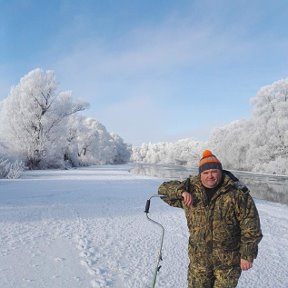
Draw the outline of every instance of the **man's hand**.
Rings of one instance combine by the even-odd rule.
[[[192,205],[192,198],[191,194],[185,191],[185,192],[182,193],[183,201],[186,206],[188,206]]]
[[[253,264],[252,262],[242,259],[240,261],[240,266],[243,271],[246,271],[250,269],[251,267],[252,269]]]

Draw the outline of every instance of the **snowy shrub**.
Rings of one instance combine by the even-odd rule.
[[[0,157],[0,178],[3,179],[3,178],[10,179],[15,179],[20,177],[24,169],[24,166],[22,162],[16,161],[13,163],[8,160],[9,159],[5,159],[2,157]]]

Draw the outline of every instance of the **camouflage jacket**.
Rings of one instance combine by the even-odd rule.
[[[222,264],[233,265],[238,265],[240,258],[251,261],[257,257],[258,249],[258,244],[262,238],[260,223],[258,212],[254,202],[246,186],[240,187],[239,183],[224,173],[224,178],[223,183],[216,192],[209,203],[203,186],[200,181],[200,176],[191,176],[183,182],[175,181],[164,182],[159,188],[158,193],[167,196],[163,200],[172,206],[183,208],[187,219],[187,223],[190,234],[189,243],[189,257],[202,259],[211,258],[214,265]],[[193,203],[189,208],[183,204],[181,200],[174,200],[180,197],[185,190],[192,195]]]

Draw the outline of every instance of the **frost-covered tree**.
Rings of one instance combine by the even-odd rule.
[[[288,79],[275,82],[260,89],[256,96],[252,98],[253,114],[251,118],[247,120],[238,121],[221,128],[215,130],[209,141],[209,145],[216,148],[215,149],[223,161],[224,166],[235,169],[259,172],[277,173],[288,174]]]
[[[110,133],[111,136],[113,140],[114,145],[116,149],[116,155],[114,156],[113,163],[116,164],[121,164],[126,163],[130,160],[131,152],[132,154],[132,149],[131,145],[126,144],[124,141],[118,134],[114,133]]]
[[[206,143],[202,143],[191,139],[182,139],[174,143],[161,142],[152,144],[153,143],[145,143],[138,147],[133,147],[132,150],[133,152],[131,158],[132,161],[141,163],[160,164],[169,164],[193,166],[197,166],[198,160],[202,150],[206,147]]]
[[[109,164],[118,164],[127,162],[130,158],[130,146],[126,144],[120,136],[116,134],[108,132],[105,126],[95,119],[81,116],[75,116],[70,118],[69,124],[68,145],[66,149],[66,159],[70,161],[74,165]]]
[[[116,152],[113,146],[112,140],[110,135],[107,131],[104,125],[103,125],[95,119],[89,118],[83,118],[82,129],[78,131],[78,140],[77,138],[78,146],[78,155],[81,163],[88,165],[93,164],[109,164],[113,162],[112,158],[113,159]]]
[[[256,96],[252,98],[253,110],[254,133],[252,140],[252,146],[250,150],[249,160],[256,156],[260,160],[255,166],[253,170],[256,171],[261,171],[280,173],[288,172],[288,79],[277,81],[260,89]],[[280,168],[280,163],[282,164]]]
[[[272,161],[274,157],[279,155],[287,157],[288,155],[288,79],[275,82],[270,85],[263,87],[252,100],[252,103],[254,107],[253,115],[257,129],[261,131],[262,142],[269,146],[269,150],[273,152],[271,156]]]
[[[222,162],[226,169],[251,170],[253,167],[254,162],[250,163],[247,160],[247,153],[251,145],[250,133],[253,133],[251,128],[252,124],[248,121],[242,120],[233,122],[223,127],[218,128],[213,131],[212,135],[209,140],[209,146],[217,156]]]
[[[57,82],[53,71],[44,71],[40,69],[35,69],[30,72],[21,79],[19,84],[11,89],[9,96],[3,102],[1,106],[1,138],[5,140],[6,145],[10,146],[9,148],[22,159],[28,167],[32,169],[36,168],[59,167],[63,165],[63,158],[67,132],[67,122],[70,116],[87,108],[87,104],[82,102],[74,101],[70,91],[61,92],[57,92]]]

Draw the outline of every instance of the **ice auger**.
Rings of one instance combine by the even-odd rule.
[[[148,214],[149,212],[150,205],[151,199],[157,197],[164,199],[166,196],[160,195],[152,195],[146,202],[146,204],[144,212],[146,213],[146,216],[149,221],[157,225],[161,230],[161,235],[159,249],[156,265],[153,276],[153,279],[151,288],[153,288],[155,287],[157,275],[161,267],[160,262],[161,260],[162,262],[162,250],[164,238],[165,230],[163,226],[158,222],[150,218]]]
[[[160,240],[159,250],[153,276],[152,284],[151,288],[154,288],[156,284],[156,281],[157,275],[161,267],[160,262],[161,260],[162,262],[162,250],[164,238],[165,230],[162,224],[150,218],[148,214],[149,214],[151,199],[157,197],[162,199],[167,198],[167,196],[161,195],[152,195],[146,202],[145,210],[144,211],[146,214],[147,219],[154,224],[155,224],[161,229],[161,233]],[[171,199],[168,200],[172,201],[183,200],[181,199],[183,198],[175,198]]]

